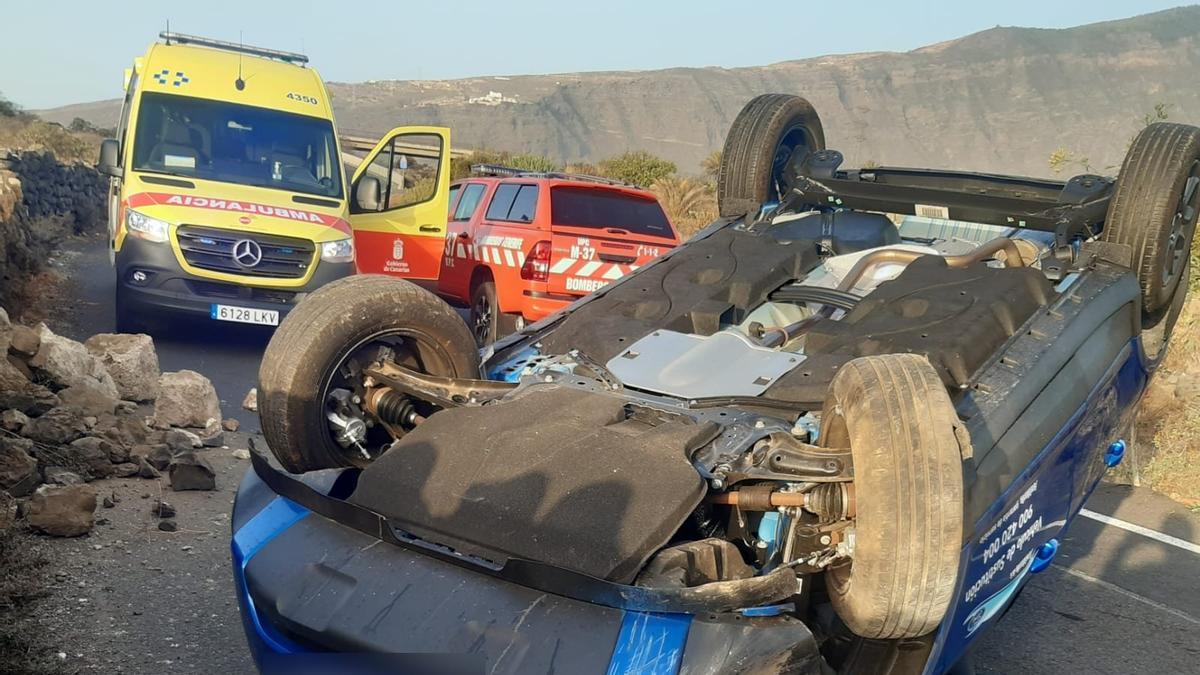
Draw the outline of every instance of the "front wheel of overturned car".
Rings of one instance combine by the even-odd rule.
[[[1200,127],[1173,123],[1155,123],[1144,128],[1133,141],[1120,169],[1116,186],[1109,204],[1102,237],[1107,242],[1128,246],[1131,254],[1131,267],[1136,272],[1141,288],[1143,329],[1154,328],[1165,319],[1170,323],[1177,293],[1186,293],[1188,262],[1200,204]]]
[[[727,135],[719,166],[717,194],[719,214],[724,217],[740,216],[767,203],[780,202],[786,168],[805,154],[825,149],[825,142],[822,124],[813,106],[805,98],[783,94],[764,94],[754,98],[746,104],[735,119]]]
[[[346,466],[363,466],[392,442],[392,431],[363,411],[363,370],[381,359],[427,374],[466,378],[478,378],[478,354],[471,334],[457,313],[435,295],[407,281],[381,276],[352,276],[328,284],[301,302],[287,317],[272,338],[264,354],[259,373],[258,406],[264,438],[283,467],[293,473]]]
[[[924,356],[910,354],[891,354],[853,359],[840,369],[833,380],[823,408],[820,437],[825,447],[851,448],[857,497],[854,544],[850,562],[827,570],[826,584],[834,610],[855,635],[875,639],[916,638],[936,629],[950,604],[956,580],[962,537],[963,504],[962,459],[968,440],[940,377]]]

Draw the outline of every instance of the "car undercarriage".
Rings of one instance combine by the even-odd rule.
[[[1112,235],[1127,227],[1112,217],[1122,194],[1115,180],[1087,174],[1062,182],[968,173],[904,169],[841,170],[841,155],[780,131],[765,157],[779,156],[768,200],[747,192],[748,211],[721,219],[689,241],[626,278],[490,347],[475,364],[454,352],[453,339],[411,321],[339,335],[330,366],[302,384],[269,374],[275,349],[292,361],[309,362],[286,323],[267,352],[260,401],[267,438],[278,461],[291,473],[342,466],[339,489],[322,491],[256,457],[256,472],[277,493],[359,532],[522,587],[618,610],[752,620],[763,632],[786,625],[790,639],[764,638],[742,654],[749,669],[820,673],[814,651],[843,671],[870,652],[896,669],[952,666],[977,628],[1000,610],[975,600],[1015,590],[1041,554],[1043,540],[1064,526],[1105,468],[1091,451],[1119,435],[1162,351],[1184,292],[1175,290],[1187,263],[1169,257],[1150,291],[1138,276],[1135,246]],[[1190,167],[1175,196],[1188,241],[1194,227],[1195,173]],[[1145,299],[1165,283],[1173,286],[1160,302]],[[1004,548],[1007,570],[987,550]],[[302,315],[297,331],[320,325]],[[1050,497],[1049,480],[1069,482]],[[993,544],[999,526],[1013,533]],[[334,305],[357,311],[342,295]]]

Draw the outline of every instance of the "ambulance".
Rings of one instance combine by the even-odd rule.
[[[342,150],[326,88],[304,55],[167,32],[126,70],[124,99],[116,138],[103,140],[97,169],[110,178],[108,228],[111,256],[116,272],[115,311],[118,331],[136,331],[166,314],[189,314],[215,321],[275,326],[294,305],[319,286],[356,272],[393,273],[434,284],[444,246],[450,177],[450,136],[447,128],[418,126],[394,128],[361,159]]]

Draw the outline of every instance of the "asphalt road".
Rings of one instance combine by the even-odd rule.
[[[1200,673],[1200,530],[1200,515],[1147,489],[1103,484],[1086,507],[1096,516],[1076,518],[1053,567],[1034,577],[1004,618],[976,646],[976,665],[980,673]],[[215,457],[219,472],[219,492],[178,494],[180,533],[159,533],[150,526],[147,482],[110,481],[125,498],[107,516],[112,522],[86,539],[43,543],[50,553],[70,562],[56,583],[51,616],[69,663],[84,672],[176,673],[245,672],[250,668],[228,570],[228,509],[243,465],[224,453]],[[240,409],[240,401],[255,381],[260,355],[270,335],[263,330],[198,322],[180,323],[155,336],[163,370],[189,368],[203,373],[213,380],[227,416],[238,418],[246,431],[257,431],[257,416]],[[53,326],[77,338],[112,330],[112,273],[100,243],[79,241],[65,259],[75,305]],[[1118,524],[1100,522],[1104,517],[1120,519]]]

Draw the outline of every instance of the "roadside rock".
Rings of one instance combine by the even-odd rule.
[[[176,491],[195,490],[215,490],[215,471],[209,463],[192,452],[187,452],[175,457],[169,465],[169,472],[172,489]]]
[[[11,409],[0,412],[0,427],[8,431],[19,433],[25,425],[29,423],[29,417],[20,411],[15,409]]]
[[[120,334],[104,333],[92,336],[85,343],[87,350],[101,362],[114,381],[121,398],[132,401],[150,401],[156,398],[159,386],[160,368],[153,340],[148,334]]]
[[[140,469],[139,464],[132,462],[122,462],[113,465],[113,474],[114,476],[123,478],[132,477],[139,475]]]
[[[36,441],[49,444],[66,444],[82,436],[88,430],[81,416],[75,409],[61,406],[50,409],[44,414],[31,420],[22,431],[23,435]]]
[[[18,504],[17,499],[6,492],[0,489],[0,531],[4,530],[12,526],[16,521],[18,514]]]
[[[168,429],[164,436],[164,442],[173,454],[177,454],[197,449],[202,447],[202,440],[197,434],[181,429]]]
[[[73,463],[85,469],[92,478],[112,477],[114,470],[109,454],[114,451],[114,445],[107,440],[95,437],[84,437],[71,442],[67,449],[67,455]]]
[[[10,346],[13,327],[6,310],[0,306],[0,355],[6,354]]]
[[[177,531],[177,525],[175,521],[171,519],[164,519],[159,522],[157,526],[159,530],[166,532],[173,532]]]
[[[235,459],[244,460],[248,460],[251,458],[250,451],[246,449],[234,449],[231,454]]]
[[[8,350],[15,355],[26,358],[31,358],[36,355],[40,348],[41,340],[39,333],[35,329],[23,325],[17,324],[12,326],[12,330]]]
[[[161,427],[203,427],[210,418],[220,419],[219,399],[211,382],[201,374],[189,370],[183,370],[176,372],[163,373],[159,379],[159,392],[155,402],[155,423]]]
[[[224,430],[220,418],[211,418],[206,421],[203,431],[199,435],[203,447],[211,448],[222,447],[225,443]]]
[[[142,478],[149,479],[154,479],[160,477],[160,472],[156,467],[149,463],[146,457],[142,456],[136,457],[136,462],[138,470],[137,475]]]
[[[152,506],[151,511],[152,515],[161,518],[171,518],[176,516],[176,509],[170,503],[160,500]]]
[[[48,484],[61,486],[80,485],[86,482],[81,476],[63,467],[55,466],[49,466],[44,469],[45,481]]]
[[[34,382],[6,359],[0,359],[0,408],[15,409],[30,415],[40,415],[59,404],[59,398],[47,388]]]
[[[110,395],[103,385],[96,381],[85,378],[59,392],[60,401],[64,405],[75,407],[88,416],[111,415],[114,411],[118,399]]]
[[[224,430],[230,432],[237,432],[240,426],[240,422],[236,419],[232,418],[227,418],[222,421],[221,425]]]
[[[100,361],[90,353],[83,344],[55,334],[41,323],[37,328],[41,342],[38,352],[30,361],[30,365],[44,374],[51,382],[60,387],[66,388],[83,381],[91,380],[97,383],[110,398],[117,399],[119,395],[115,383]]]
[[[151,446],[150,453],[144,456],[145,461],[151,466],[159,471],[163,471],[168,468],[174,456],[174,454],[168,446],[163,444]]]
[[[6,491],[15,497],[23,497],[29,495],[40,482],[37,460],[27,452],[33,447],[33,443],[25,439],[18,439],[0,435],[0,490]]]
[[[89,486],[84,485],[66,486],[55,486],[43,485],[36,490],[26,506],[26,520],[33,529],[49,535],[63,537],[73,537],[85,534],[91,530],[94,525],[94,513],[97,503],[96,492]]]
[[[247,393],[242,402],[242,408],[252,412],[257,412],[257,388],[251,388]]]
[[[126,448],[158,441],[160,433],[147,426],[143,418],[138,415],[122,412],[119,405],[117,414],[110,416],[100,416],[97,423],[97,428],[101,430],[103,435],[114,443]]]

